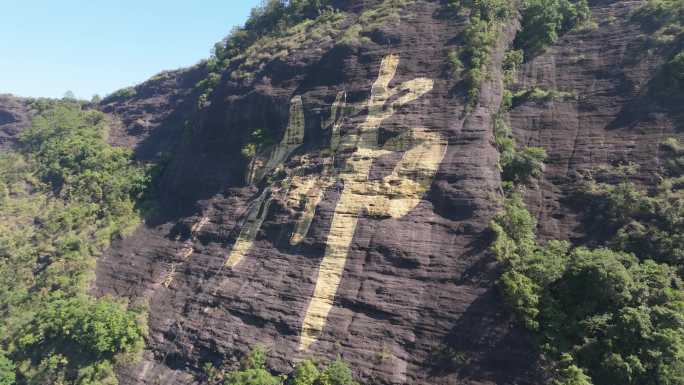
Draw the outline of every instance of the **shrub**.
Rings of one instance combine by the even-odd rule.
[[[584,221],[589,240],[595,243],[604,242],[614,248],[634,253],[644,260],[649,259],[670,264],[682,269],[684,264],[684,224],[681,219],[684,215],[684,200],[674,192],[677,185],[667,179],[660,185],[660,190],[651,196],[628,183],[621,183],[617,185],[589,184],[577,193],[577,203],[585,208]]]
[[[500,23],[512,15],[511,3],[506,0],[450,0],[446,3],[447,9],[458,12],[469,10],[469,17],[468,24],[463,33],[463,44],[459,50],[449,52],[448,57],[454,76],[460,75],[461,68],[465,68],[464,80],[467,88],[467,111],[477,104],[482,82],[486,79],[487,67],[490,61],[491,51],[499,35]]]
[[[40,370],[22,369],[26,377],[39,379],[52,378],[78,378],[75,384],[117,384],[110,361],[116,357],[137,354],[142,350],[145,329],[138,320],[138,314],[128,310],[121,304],[105,299],[93,300],[87,297],[59,298],[58,294],[44,305],[23,329],[17,343],[20,350],[15,353],[17,356],[39,362],[48,370]]]
[[[518,72],[521,67],[523,63],[524,57],[524,52],[521,50],[508,50],[505,55],[502,67],[504,75],[504,81],[506,84],[510,84],[514,82]]]
[[[538,147],[523,147],[521,151],[516,151],[510,158],[502,160],[502,180],[517,184],[526,184],[530,182],[532,178],[538,178],[543,174],[544,168],[544,163],[547,157],[546,151],[542,148]]]
[[[0,352],[0,385],[14,385],[16,377],[15,374],[15,365],[10,359],[6,357],[4,353]]]
[[[557,372],[556,377],[553,382],[553,385],[593,385],[590,378],[586,375],[584,371],[573,363],[573,359],[571,355],[565,352],[561,357],[559,368]]]
[[[519,49],[523,49],[527,58],[540,52],[547,46],[556,42],[559,36],[588,21],[592,15],[586,0],[525,0],[523,3],[521,29],[516,38],[514,45]]]
[[[137,90],[133,87],[127,87],[116,91],[102,99],[102,103],[108,103],[116,101],[120,101],[133,98],[137,95]]]
[[[86,297],[76,297],[67,299],[55,299],[48,302],[38,312],[19,340],[20,346],[28,351],[38,349],[42,354],[52,349],[59,351],[66,355],[73,354],[87,356],[91,359],[111,358],[118,354],[135,352],[142,348],[144,330],[137,320],[137,314],[125,309],[124,306],[109,299],[92,300]]]
[[[684,145],[680,144],[676,138],[669,138],[661,144],[661,148],[665,151],[665,171],[668,177],[676,178],[684,176]]]
[[[320,372],[314,362],[310,360],[304,360],[296,365],[294,370],[290,377],[289,381],[286,383],[289,385],[314,385],[320,376]]]
[[[354,381],[352,373],[348,366],[344,362],[338,359],[329,364],[320,376],[317,383],[320,385],[358,385],[358,382]]]
[[[632,15],[634,19],[642,23],[643,26],[649,29],[654,30],[670,25],[677,24],[684,24],[684,0],[648,0],[644,5],[636,10]]]
[[[140,221],[136,206],[150,182],[145,169],[133,164],[131,151],[111,147],[106,143],[107,123],[101,113],[82,110],[81,102],[38,100],[31,101],[31,109],[37,114],[30,129],[21,134],[19,152],[10,152],[0,156],[0,192],[7,191],[0,203],[0,284],[0,344],[9,348],[9,354],[17,363],[17,377],[25,384],[115,384],[116,380],[111,369],[113,361],[126,357],[133,359],[141,349],[145,323],[138,320],[139,312],[133,312],[110,300],[94,300],[87,296],[88,284],[93,275],[96,257],[114,237],[122,236]]]
[[[460,58],[460,52],[456,50],[450,50],[447,55],[449,65],[451,74],[455,78],[459,78],[464,68],[464,64]]]
[[[512,105],[517,106],[526,102],[527,101],[533,101],[537,103],[545,103],[553,101],[559,101],[576,99],[576,95],[574,93],[555,90],[551,90],[538,87],[532,87],[534,88],[519,91],[512,95]]]
[[[467,65],[467,70],[465,77],[466,86],[468,90],[468,102],[470,106],[474,106],[478,101],[481,85],[486,76],[487,66],[489,65],[491,50],[495,42],[498,35],[493,24],[483,19],[474,16],[470,21],[464,32],[464,41],[463,56]]]
[[[21,143],[24,152],[30,153],[32,158],[36,160],[37,172],[43,181],[51,185],[54,192],[68,200],[96,203],[100,208],[99,214],[103,216],[121,213],[126,210],[127,202],[141,197],[148,181],[143,171],[132,164],[132,153],[130,149],[112,147],[105,142],[107,126],[104,114],[94,111],[83,111],[79,108],[68,106],[59,106],[34,118],[32,127],[21,135]]]
[[[197,88],[201,90],[198,100],[198,108],[203,108],[210,97],[220,77],[221,72],[228,68],[232,60],[238,57],[261,39],[267,36],[275,37],[282,34],[290,28],[300,23],[317,18],[325,12],[333,9],[333,0],[266,0],[252,10],[248,19],[242,27],[235,27],[228,36],[215,44],[212,50],[210,59],[205,63],[208,73],[207,77],[198,84]],[[240,71],[236,70],[230,76],[241,77]]]
[[[313,361],[307,359],[297,364],[292,372],[287,375],[276,376],[271,374],[266,367],[266,352],[262,347],[257,347],[242,361],[240,370],[232,372],[226,374],[226,378],[225,385],[316,385],[359,385],[353,379],[352,372],[346,364],[339,359],[328,364],[325,369],[321,372]]]

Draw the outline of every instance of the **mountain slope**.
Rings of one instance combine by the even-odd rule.
[[[513,15],[500,24],[477,94],[468,97],[469,81],[453,76],[451,52],[462,49],[469,24],[468,14],[453,15],[440,1],[396,1],[335,2],[340,11],[299,22],[279,34],[262,36],[221,69],[210,92],[185,86],[213,71],[197,69],[174,77],[176,84],[152,81],[149,92],[103,104],[105,111],[115,111],[124,121],[116,142],[129,145],[146,144],[143,159],[173,148],[173,157],[162,176],[163,214],[115,245],[98,261],[96,292],[148,301],[150,334],[143,363],[120,370],[123,384],[192,383],[202,381],[201,369],[207,362],[230,369],[251,349],[259,344],[269,348],[268,367],[278,372],[289,372],[295,362],[310,356],[345,359],[362,382],[402,384],[539,384],[550,381],[540,371],[539,353],[532,334],[518,324],[494,285],[501,269],[489,252],[490,222],[500,207],[502,184],[494,125],[508,87],[517,95],[506,119],[518,144],[544,147],[549,156],[544,174],[525,191],[526,202],[539,220],[539,236],[585,242],[580,213],[567,199],[587,171],[634,162],[641,166],[633,181],[650,184],[659,165],[659,144],[667,137],[680,135],[681,108],[653,97],[654,80],[680,44],[675,40],[639,57],[632,52],[644,45],[644,29],[630,16],[642,1],[591,1],[590,6],[596,26],[573,30],[524,63],[511,82],[502,68],[521,24]],[[546,92],[544,97],[533,97],[535,87]]]

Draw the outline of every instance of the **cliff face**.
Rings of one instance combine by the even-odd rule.
[[[492,125],[503,94],[501,62],[515,35],[517,20],[508,23],[492,53],[492,62],[475,109],[466,111],[463,84],[453,79],[447,67],[447,51],[458,46],[465,19],[444,16],[440,2],[419,0],[391,8],[361,35],[349,37],[354,25],[368,20],[370,5],[352,4],[342,13],[289,38],[296,43],[252,68],[233,68],[223,75],[206,108],[195,113],[192,84],[203,75],[196,69],[152,81],[132,98],[110,101],[102,108],[119,116],[121,123],[113,136],[115,143],[137,147],[143,159],[175,147],[174,158],[162,177],[164,216],[137,230],[130,238],[117,242],[98,262],[96,292],[148,302],[150,335],[144,359],[138,366],[120,369],[122,384],[197,384],[203,363],[234,365],[251,347],[268,346],[270,368],[287,372],[296,361],[311,356],[342,357],[366,383],[419,384],[544,384],[536,368],[537,355],[530,336],[516,325],[494,288],[498,268],[488,253],[488,224],[498,207],[500,183]],[[592,8],[598,28],[570,33],[522,68],[517,87],[574,91],[572,100],[517,104],[508,118],[519,143],[543,146],[551,156],[538,186],[528,189],[527,200],[539,220],[542,237],[582,239],[577,215],[564,199],[579,173],[597,167],[631,161],[642,165],[637,177],[646,182],[657,165],[657,143],[677,132],[677,108],[647,101],[649,84],[668,53],[637,54],[643,32],[626,16],[640,1],[593,1]]]
[[[14,97],[10,95],[0,95],[0,150],[8,147],[14,144],[17,135],[24,129],[30,125],[29,113],[26,105],[22,99]]]
[[[570,100],[543,103],[527,102],[513,109],[510,114],[511,126],[520,143],[544,147],[549,155],[544,175],[538,189],[528,190],[528,205],[539,219],[541,237],[580,240],[584,237],[574,209],[569,205],[563,203],[579,178],[600,167],[634,164],[638,166],[634,181],[654,185],[656,172],[660,164],[659,144],[668,137],[681,137],[682,121],[681,100],[655,97],[656,80],[662,70],[663,64],[681,47],[681,43],[656,47],[649,46],[650,35],[629,17],[643,3],[639,1],[596,1],[592,11],[598,26],[591,30],[569,33],[543,54],[524,66],[519,85],[525,88],[539,87],[547,89],[571,92],[576,96]]]

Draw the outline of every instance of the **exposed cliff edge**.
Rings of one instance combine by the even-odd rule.
[[[0,95],[0,150],[14,144],[17,136],[21,131],[30,125],[29,113],[26,105],[23,99],[15,97],[11,95]]]

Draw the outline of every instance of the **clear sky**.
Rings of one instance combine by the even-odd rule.
[[[161,71],[192,65],[209,56],[212,45],[228,34],[233,26],[243,24],[253,6],[259,4],[258,0],[2,0],[0,12],[0,93],[11,93],[22,96],[62,97],[69,89],[79,98],[90,99],[95,93],[103,96],[118,89],[136,84]]]

